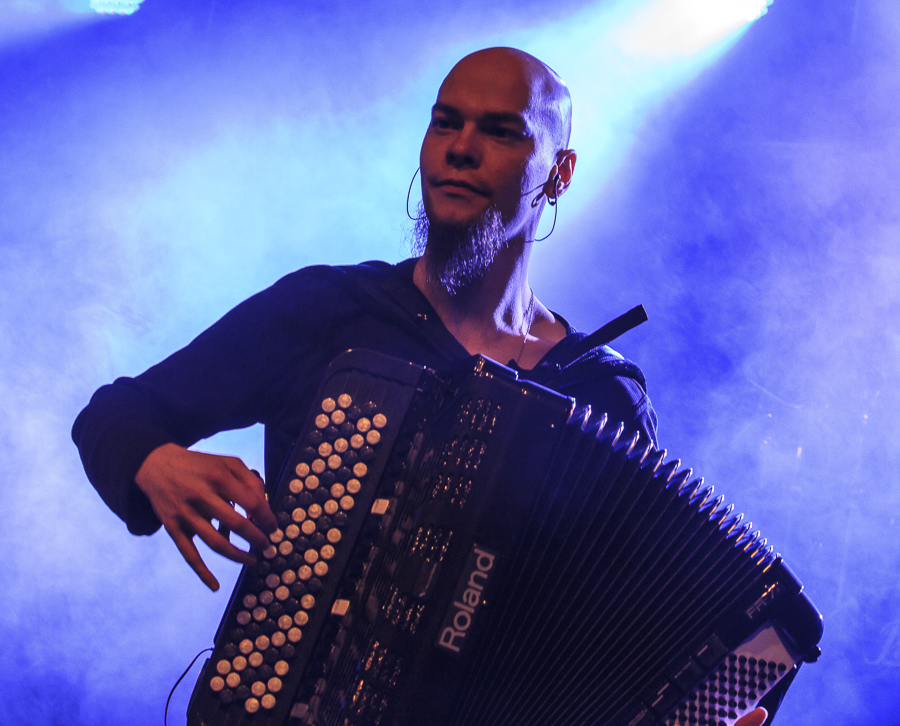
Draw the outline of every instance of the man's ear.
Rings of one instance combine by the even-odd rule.
[[[553,200],[553,202],[567,189],[571,181],[577,158],[576,152],[572,149],[568,149],[557,152],[556,162],[551,169],[549,177],[544,187],[544,193],[548,200]]]

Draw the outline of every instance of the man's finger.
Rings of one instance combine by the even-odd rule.
[[[167,526],[166,529],[187,563],[194,571],[205,585],[211,590],[215,592],[219,589],[219,584],[217,580],[205,564],[191,537],[187,536],[182,530],[172,529]]]
[[[240,549],[224,538],[210,522],[203,520],[198,522],[196,528],[197,536],[213,551],[222,556],[239,563],[246,564],[252,564],[257,561],[255,556],[251,553]]]
[[[763,708],[760,707],[739,719],[735,724],[735,726],[762,726],[767,718],[768,716],[767,711]]]
[[[234,478],[234,486],[228,486],[229,493],[234,495],[229,497],[245,510],[262,531],[271,532],[278,528],[277,521],[268,503],[263,482],[259,475],[250,470],[238,459],[226,459],[226,464],[229,468]]]
[[[252,545],[260,549],[266,548],[269,544],[269,540],[266,534],[252,522],[240,514],[227,502],[221,501],[210,507],[208,514],[209,519],[217,519],[220,525],[220,537],[223,525],[229,531],[239,536]],[[221,537],[227,541],[228,537]]]

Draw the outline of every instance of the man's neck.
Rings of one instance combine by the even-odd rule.
[[[530,255],[530,244],[514,246],[509,245],[500,250],[484,275],[452,294],[437,280],[428,274],[427,248],[424,256],[418,260],[414,273],[414,283],[430,302],[449,331],[471,354],[482,354],[503,363],[514,359],[523,368],[533,368],[548,349],[565,335],[564,327],[535,299],[528,281],[528,266]]]

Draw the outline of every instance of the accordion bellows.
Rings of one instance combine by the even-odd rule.
[[[623,437],[619,425],[576,408],[574,401],[517,378],[514,371],[477,356],[461,370],[443,374],[367,351],[349,351],[332,363],[308,422],[270,499],[280,525],[257,565],[246,567],[236,586],[188,708],[191,726],[386,726],[422,724],[441,726],[584,724],[626,726],[731,724],[806,660],[817,657],[822,620],[794,576],[757,531],[699,479],[635,437]]]

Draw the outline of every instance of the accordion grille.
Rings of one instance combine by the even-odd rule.
[[[617,443],[615,434],[597,439],[578,432],[556,460],[538,498],[528,529],[512,559],[500,617],[493,620],[471,670],[451,724],[594,723],[600,713],[616,722],[646,686],[646,673],[661,672],[667,664],[705,635],[711,623],[747,596],[774,558],[757,533],[750,533],[703,481],[678,468],[678,462],[664,463],[664,453]]]

